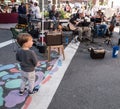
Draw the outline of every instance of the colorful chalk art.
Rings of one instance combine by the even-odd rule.
[[[27,109],[27,108],[32,100],[32,97],[30,96],[28,96],[28,92],[27,92],[22,96],[19,95],[19,91],[21,79],[20,68],[18,63],[14,63],[16,64],[0,65],[0,109],[21,109],[21,106],[22,108],[24,104],[24,108],[22,109]],[[53,59],[52,61],[48,62],[46,61],[48,60],[42,61],[41,60],[41,65],[36,68],[36,80],[35,85],[41,84],[43,85],[51,79],[53,74],[59,69],[59,65],[57,64],[55,63],[57,63],[57,59]]]

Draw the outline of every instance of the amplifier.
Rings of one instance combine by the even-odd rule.
[[[103,59],[105,55],[105,50],[100,48],[101,49],[95,49],[91,48],[90,53],[90,57],[93,59]]]

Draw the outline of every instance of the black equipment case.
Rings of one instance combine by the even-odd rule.
[[[90,53],[90,57],[93,59],[103,59],[105,55],[105,50],[103,49],[95,49],[91,48]]]

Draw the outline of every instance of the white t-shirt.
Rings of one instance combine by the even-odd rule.
[[[32,10],[34,15],[35,15],[36,18],[41,18],[41,15],[39,6],[34,6],[33,10]]]

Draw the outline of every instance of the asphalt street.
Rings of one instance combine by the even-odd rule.
[[[15,57],[15,53],[13,48],[15,48],[13,47],[17,45],[14,44],[10,44],[6,46],[0,48],[0,55],[1,53],[0,60],[0,64],[4,65],[5,64],[15,63],[16,62]],[[12,39],[12,32],[11,34],[10,30],[5,30],[1,29],[0,32],[0,43],[3,43],[4,42]]]
[[[48,109],[120,109],[120,58],[120,53],[119,53],[117,58],[112,58],[112,46],[110,45],[106,45],[103,38],[96,38],[94,43],[84,42],[80,43],[80,44],[74,56],[71,61],[70,65],[69,65],[59,86],[57,89],[55,94],[52,99],[50,105],[49,103]],[[4,65],[5,64],[16,63],[15,54],[14,49],[13,51],[14,44],[10,44],[8,45],[0,48],[0,55],[1,53],[0,60],[0,64]],[[105,58],[103,59],[95,59],[95,60],[90,58],[90,54],[88,51],[89,46],[90,47],[101,47],[105,49],[106,51]],[[0,43],[10,40],[12,37],[11,31],[7,30],[2,30],[4,29],[0,30]],[[112,38],[112,44],[116,46],[118,39],[120,36],[118,33],[118,28],[116,28],[116,30]],[[50,90],[48,88],[48,90],[46,92]],[[41,59],[43,58],[42,56]],[[43,108],[38,108],[41,109]]]
[[[118,58],[112,58],[112,47],[111,45],[107,45],[104,43],[104,39],[95,39],[96,44],[95,42],[94,44],[88,43],[85,42],[81,43],[66,72],[57,91],[52,100],[51,104],[50,104],[48,109],[120,109],[120,61],[120,57],[118,54]],[[106,50],[106,54],[104,59],[91,59],[90,56],[89,52],[86,50],[90,47],[101,47],[105,49]],[[116,31],[113,35],[112,40],[112,44],[116,46],[119,36],[119,35]]]
[[[1,55],[0,60],[0,64],[4,65],[8,64],[15,63],[17,62],[15,57],[16,51],[18,48],[17,44],[12,42],[15,42],[14,41],[11,31],[8,29],[0,29],[0,43],[5,43],[3,42],[9,41],[12,43],[8,44],[5,45],[7,46],[0,47],[0,53]],[[42,60],[46,58],[47,57],[45,57],[37,51],[39,50],[35,48],[35,47],[31,48],[35,50],[37,54],[39,59]]]

